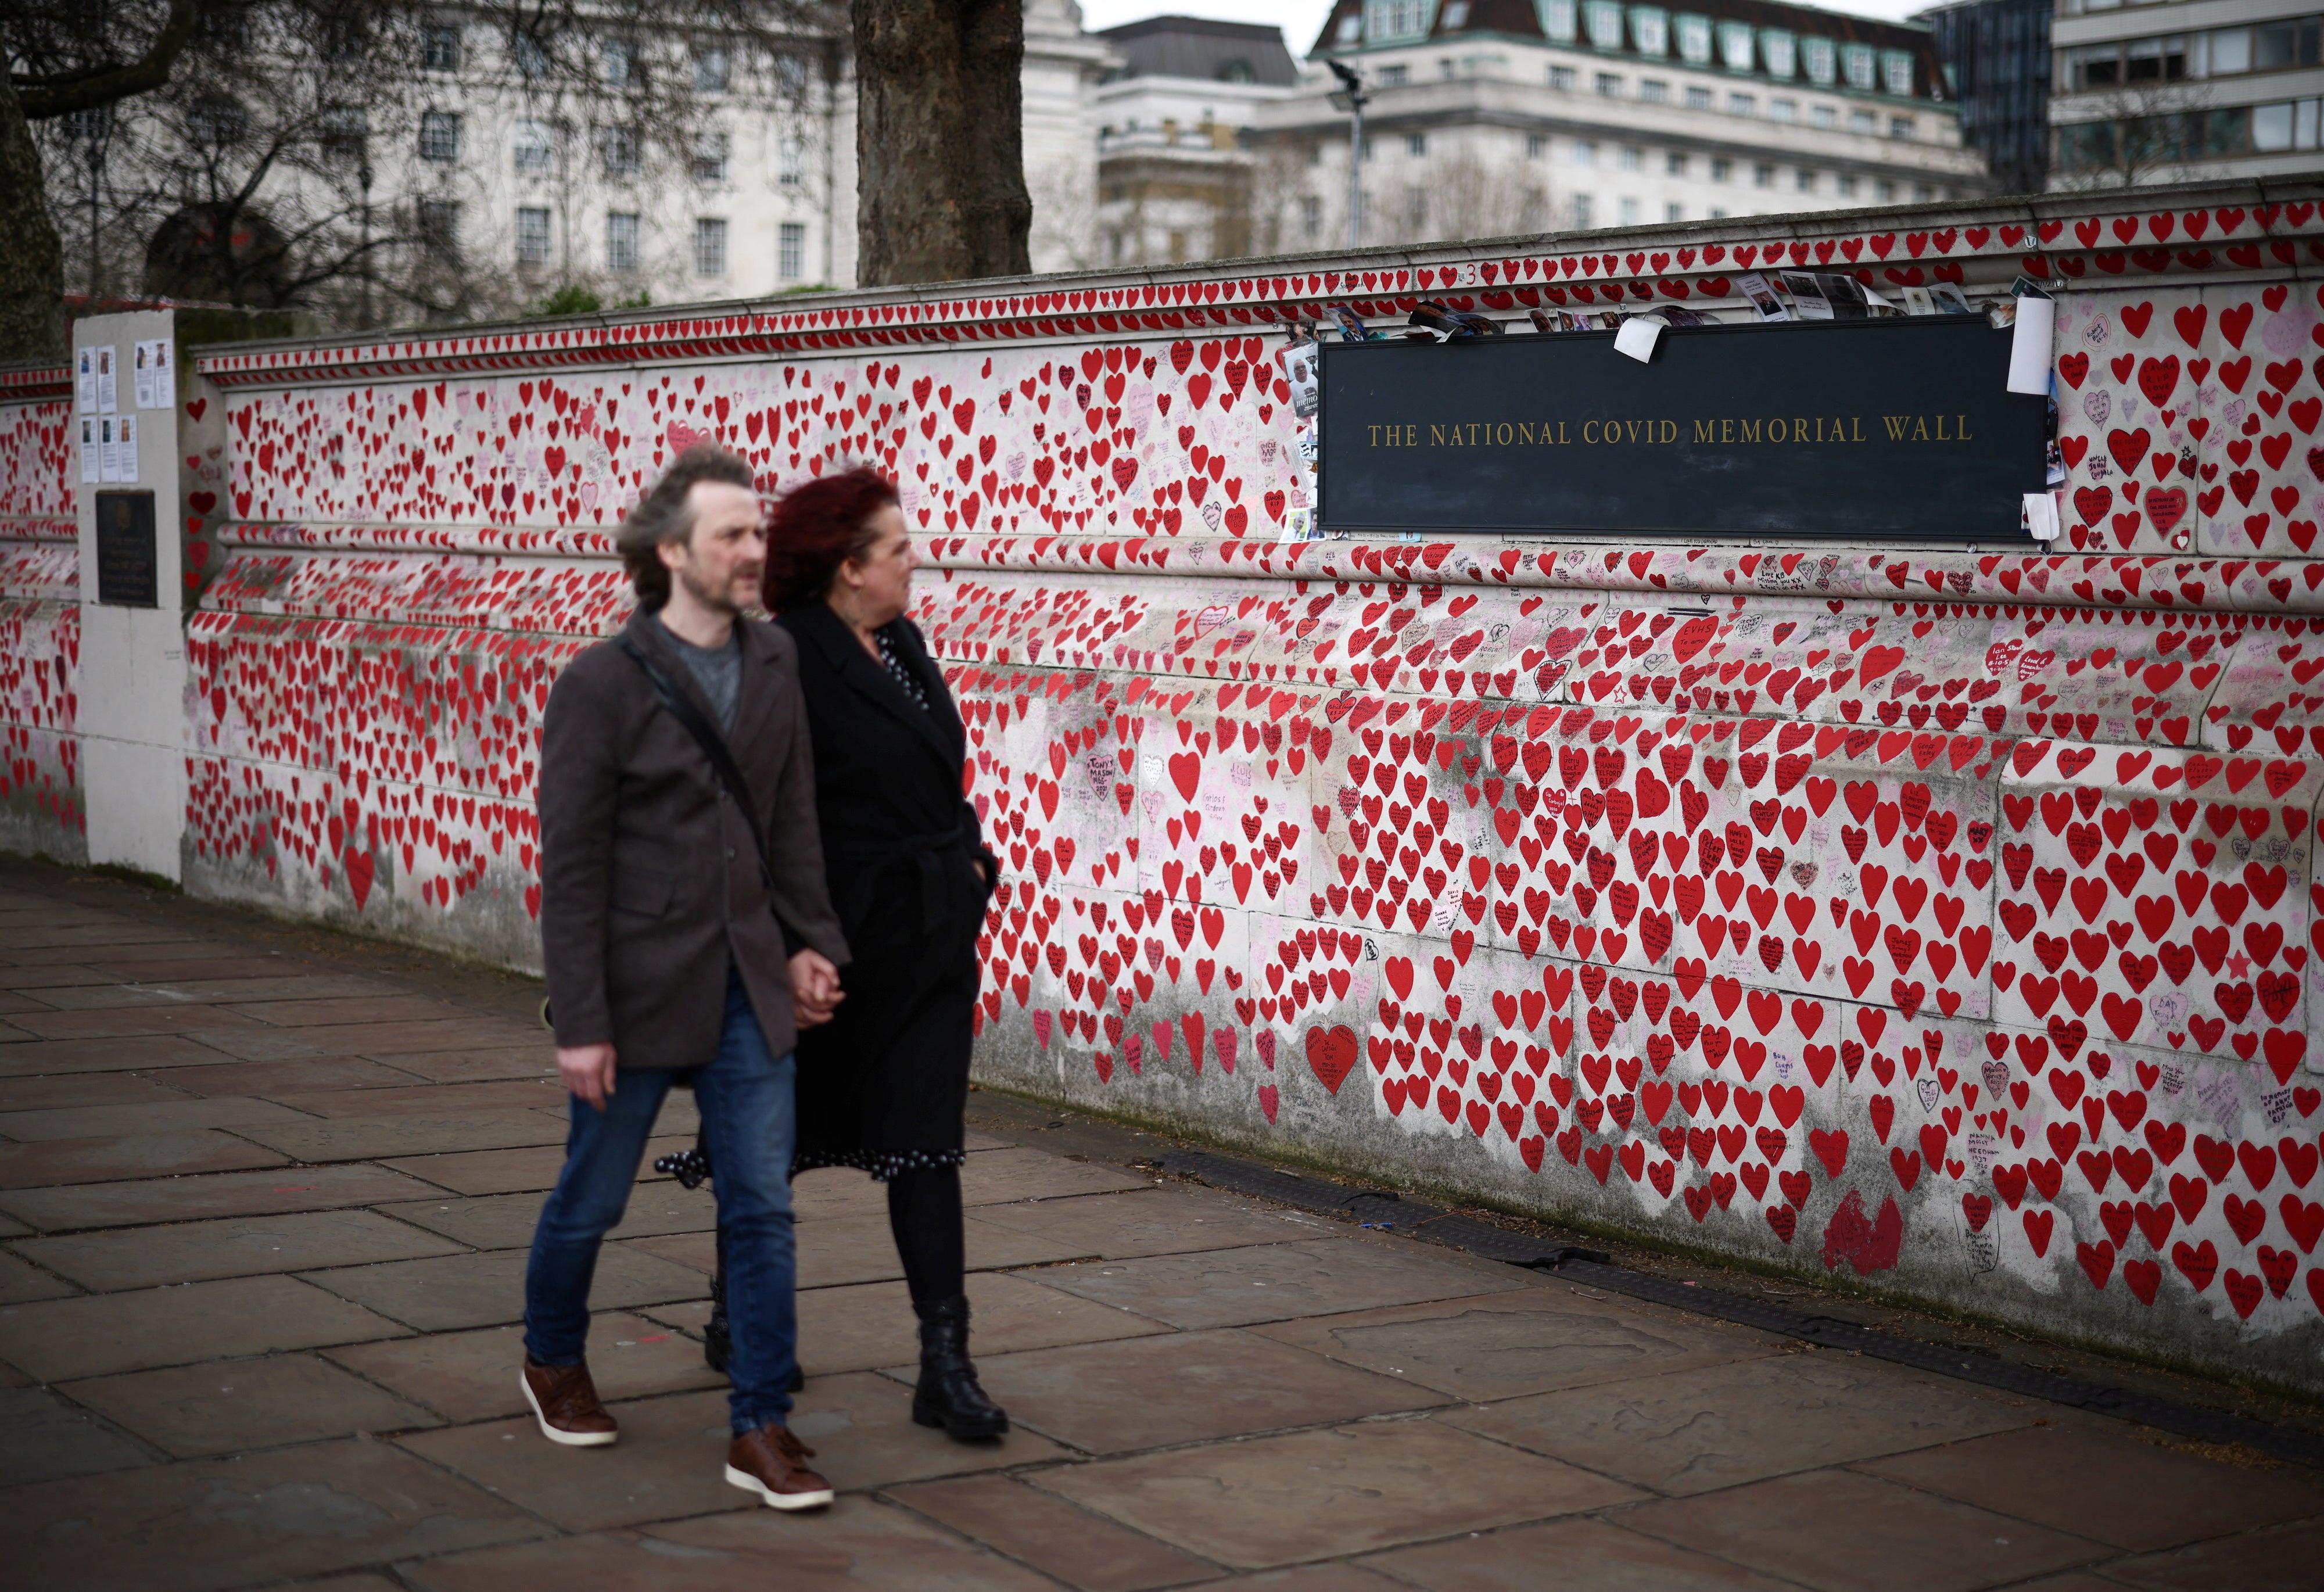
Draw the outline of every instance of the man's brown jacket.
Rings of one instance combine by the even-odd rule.
[[[569,1047],[611,1041],[619,1068],[690,1068],[710,1063],[719,1045],[729,965],[739,971],[771,1053],[779,1057],[796,1043],[784,933],[843,966],[850,956],[828,898],[815,805],[811,747],[791,636],[772,623],[737,621],[742,656],[733,725],[724,736],[757,805],[773,879],[772,916],[749,830],[694,737],[660,703],[638,664],[609,642],[584,650],[558,679],[546,707],[538,801],[542,827],[542,942],[557,1044]],[[641,610],[624,632],[715,727],[718,719],[693,676]]]

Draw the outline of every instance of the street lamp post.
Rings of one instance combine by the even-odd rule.
[[[72,131],[86,143],[90,190],[90,216],[88,295],[92,313],[100,286],[101,180],[107,144],[112,132],[111,106],[106,105],[74,114]]]
[[[368,139],[366,134],[361,146],[357,176],[362,196],[359,267],[361,287],[360,317],[363,329],[369,330],[373,325],[372,274],[373,263],[369,250],[372,219],[371,191],[375,174],[368,155]]]
[[[1360,72],[1336,59],[1325,63],[1344,87],[1328,97],[1333,108],[1352,113],[1352,124],[1350,187],[1349,245],[1351,249],[1361,246],[1361,202],[1360,165],[1364,152],[1363,109],[1368,101]]]

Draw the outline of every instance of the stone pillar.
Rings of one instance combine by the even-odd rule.
[[[86,317],[74,327],[76,480],[80,551],[81,634],[78,719],[88,810],[88,856],[92,864],[114,864],[179,881],[186,791],[187,691],[183,529],[186,520],[178,426],[184,354],[171,311],[146,311]],[[115,479],[91,481],[78,450],[100,446],[105,425],[133,424],[134,443],[120,445]],[[84,355],[99,364],[110,354],[112,412],[82,412],[78,387],[102,372],[83,373]],[[166,352],[166,365],[151,373],[146,408],[139,405],[138,347],[160,341]],[[96,420],[98,437],[84,445],[82,421]]]

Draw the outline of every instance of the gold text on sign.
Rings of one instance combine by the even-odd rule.
[[[1370,447],[1443,448],[1683,445],[1700,446],[1860,444],[1882,439],[1894,443],[1964,443],[1973,440],[1964,414],[1879,415],[1869,435],[1866,416],[1790,417],[1774,416],[1582,420],[1413,422],[1367,424]]]

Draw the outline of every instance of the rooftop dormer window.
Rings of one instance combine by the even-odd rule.
[[[1629,29],[1632,41],[1638,53],[1654,58],[1665,57],[1669,51],[1669,34],[1668,14],[1659,6],[1634,5],[1629,7]]]
[[[1748,72],[1753,69],[1753,30],[1748,23],[1722,22],[1718,25],[1719,51],[1721,64],[1730,71]]]
[[[1434,20],[1435,0],[1366,0],[1363,15],[1363,37],[1367,42],[1374,45],[1423,40],[1429,34]]]
[[[1711,62],[1712,26],[1710,18],[1702,15],[1683,14],[1673,19],[1681,58],[1692,66],[1707,66]]]
[[[1757,34],[1761,63],[1767,75],[1781,79],[1790,79],[1795,76],[1797,69],[1796,37],[1787,30],[1761,29]]]
[[[1609,51],[1619,51],[1622,45],[1622,8],[1618,0],[1586,0],[1582,15],[1590,44],[1596,49]]]
[[[1536,0],[1537,17],[1545,36],[1553,42],[1572,44],[1578,39],[1578,0]]]

